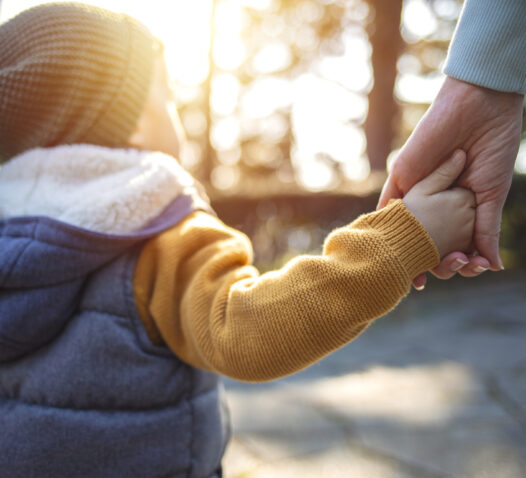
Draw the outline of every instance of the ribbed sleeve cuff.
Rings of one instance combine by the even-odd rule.
[[[467,82],[496,90],[526,94],[526,0],[466,0],[449,51],[444,71],[448,75]]]
[[[406,207],[402,200],[395,200],[390,202],[388,206],[377,212],[367,216],[369,224],[377,231],[382,234],[389,246],[399,258],[411,279],[419,274],[435,267],[440,263],[440,257],[438,251],[433,241],[423,226]]]

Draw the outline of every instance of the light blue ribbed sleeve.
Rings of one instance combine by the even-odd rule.
[[[448,75],[464,81],[497,90],[511,92],[526,93],[526,0],[466,0],[465,4],[449,49],[444,71]]]

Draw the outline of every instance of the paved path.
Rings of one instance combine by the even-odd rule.
[[[353,343],[299,374],[270,384],[249,385],[227,380],[227,394],[235,432],[224,461],[227,478],[526,478],[526,274],[504,272],[469,281],[461,278],[447,282],[435,282],[422,293],[413,293],[389,316],[378,321]]]

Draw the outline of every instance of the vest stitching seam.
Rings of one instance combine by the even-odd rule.
[[[193,407],[187,397],[176,405],[171,405],[152,407],[148,408],[144,407],[138,408],[124,408],[120,407],[116,408],[97,408],[93,407],[87,408],[77,408],[62,406],[44,404],[31,402],[21,398],[0,395],[0,401],[4,400],[7,401],[20,402],[25,405],[33,407],[47,408],[61,410],[67,410],[83,412],[108,412],[112,413],[117,411],[127,413],[139,413],[151,411],[162,411],[172,409],[181,409],[181,413],[185,413],[183,409],[186,405],[190,410],[190,422],[193,423]],[[213,388],[196,395],[195,398],[211,393],[215,393],[217,389]],[[193,438],[189,441],[193,444]]]
[[[94,307],[79,307],[78,310],[80,312],[94,312],[103,315],[111,316],[112,317],[122,319],[127,319],[127,317],[113,312],[109,312],[106,310],[100,310]]]
[[[137,330],[138,325],[137,318],[140,322],[140,318],[136,317],[138,313],[134,300],[130,301],[129,278],[130,269],[136,261],[136,255],[131,250],[125,260],[124,265],[121,270],[120,275],[123,297],[128,313],[128,319],[134,332],[134,338],[137,342],[138,347],[145,352],[148,353],[144,346],[143,346],[139,330]],[[194,429],[195,423],[195,418],[194,401],[198,395],[194,395],[195,381],[194,373],[189,374],[189,382],[188,393],[183,396],[182,401],[182,406],[187,405],[189,412],[190,431],[188,443],[189,459],[189,464],[187,476],[188,478],[192,477],[194,465],[194,447],[195,433]],[[180,360],[179,363],[174,363],[177,373],[181,370],[183,364]],[[133,283],[131,286],[131,292],[133,295]],[[175,354],[171,353],[170,356],[176,358]],[[133,308],[131,304],[133,301]]]
[[[193,395],[195,384],[194,375],[190,373],[190,385],[188,395],[184,398],[187,402],[189,407],[190,423],[190,430],[191,430],[189,443],[190,459],[190,463],[188,471],[188,478],[192,477],[194,468],[194,456],[195,434],[194,428],[195,426],[195,418],[194,401],[196,397]]]
[[[165,358],[176,358],[176,355],[165,347],[165,348],[160,347],[158,352],[148,349],[141,338],[141,332],[138,327],[144,327],[141,320],[138,316],[138,313],[133,295],[133,285],[129,279],[132,267],[136,264],[137,256],[134,251],[129,251],[121,272],[121,279],[123,298],[128,314],[125,318],[130,324],[134,332],[134,339],[140,350],[153,356]],[[176,365],[175,371],[179,371],[183,362],[179,361]],[[153,347],[157,347],[149,342],[146,345]],[[169,352],[164,354],[159,352],[163,352],[165,351]]]
[[[0,285],[3,286],[6,282],[12,273],[24,253],[31,243],[33,241],[28,241],[28,243],[24,245],[24,246],[19,253],[17,257],[13,262],[7,273],[4,277],[3,279],[4,279]],[[34,235],[34,231],[33,229],[33,233]]]
[[[46,241],[42,239],[34,237],[34,233],[31,235],[20,234],[18,235],[10,233],[6,233],[1,236],[0,237],[5,237],[15,239],[31,239],[35,242],[42,244],[58,247],[62,249],[75,251],[82,252],[86,252],[86,249],[82,247],[74,247],[70,245],[60,244],[50,241]],[[143,241],[149,238],[133,238],[128,240],[133,243],[126,247],[132,247],[135,243]],[[108,248],[100,249],[101,250],[96,249],[92,251],[95,254],[108,254]],[[42,223],[36,223],[39,225]]]

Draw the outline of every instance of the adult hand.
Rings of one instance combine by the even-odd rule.
[[[468,164],[456,184],[474,192],[477,206],[473,242],[473,246],[478,255],[468,256],[462,253],[452,253],[432,272],[440,278],[448,278],[457,271],[466,276],[477,275],[487,269],[502,270],[502,262],[497,251],[502,210],[511,182],[514,163],[520,142],[523,95],[496,91],[447,77],[435,100],[397,157],[380,197],[379,207],[386,205],[389,199],[403,197],[413,185],[435,169],[457,149],[465,150]],[[414,280],[415,287],[420,288],[425,284],[425,277],[420,276]]]

